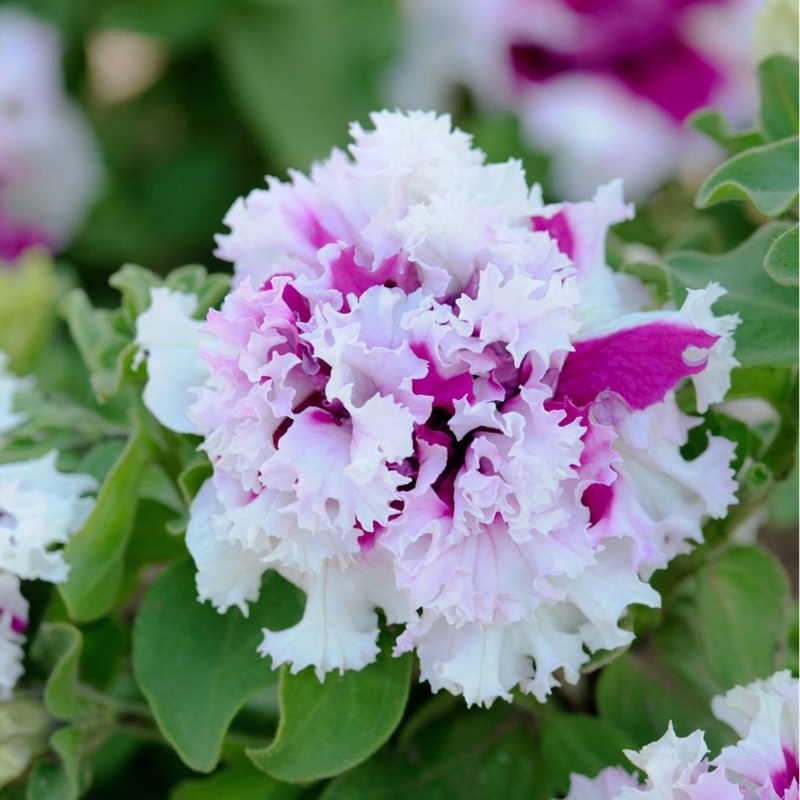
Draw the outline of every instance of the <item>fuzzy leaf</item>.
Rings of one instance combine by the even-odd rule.
[[[783,286],[798,287],[798,263],[800,247],[797,224],[777,237],[768,250],[764,260],[764,269],[775,282]]]
[[[734,200],[745,200],[751,202],[759,212],[767,216],[778,216],[789,208],[796,200],[798,193],[798,172],[800,165],[798,154],[798,136],[789,138],[750,149],[735,156],[716,169],[704,182],[699,189],[696,201],[697,208],[706,208],[720,202]]]
[[[152,455],[152,444],[142,421],[137,417],[126,447],[113,466],[100,490],[94,509],[83,526],[67,543],[64,554],[70,569],[68,581],[58,587],[72,618],[77,621],[90,621],[105,615],[113,608],[120,590],[125,555],[141,481]]]
[[[754,546],[731,549],[684,581],[673,598],[664,622],[645,647],[633,650],[610,665],[601,673],[596,694],[600,717],[634,737],[637,748],[662,736],[672,719],[680,736],[697,729],[704,729],[711,752],[733,741],[734,733],[714,718],[710,709],[711,698],[732,688],[770,675],[781,665],[788,631],[789,585],[784,571],[772,556]]]
[[[763,129],[769,138],[775,141],[797,135],[798,131],[798,61],[783,55],[775,55],[762,62],[758,67],[761,99],[760,115]]]
[[[172,566],[153,583],[145,597],[135,623],[133,644],[134,674],[151,707],[163,734],[187,765],[200,772],[211,772],[219,760],[225,734],[235,714],[253,694],[276,681],[279,674],[272,670],[269,660],[260,658],[256,651],[262,637],[262,628],[278,629],[296,623],[303,612],[298,590],[271,571],[265,576],[259,600],[251,605],[249,617],[245,618],[237,608],[220,615],[210,604],[198,603],[193,562],[187,559]]]
[[[82,636],[78,629],[66,623],[44,623],[40,628],[32,647],[32,659],[50,674],[45,685],[44,700],[45,706],[50,713],[58,719],[67,721],[77,719],[85,715],[85,706],[78,694],[79,683],[78,675],[82,646]]]
[[[555,792],[567,794],[572,772],[592,777],[608,766],[620,766],[631,769],[622,749],[633,747],[634,743],[630,736],[605,720],[583,714],[556,713],[542,721],[541,740],[542,754],[550,781]]]
[[[358,671],[348,671],[343,674],[329,673],[321,684],[310,667],[293,676],[284,668],[281,673],[280,688],[281,723],[275,740],[268,748],[248,751],[248,755],[258,767],[279,780],[290,782],[304,782],[336,775],[364,761],[386,741],[400,722],[408,697],[411,668],[411,655],[392,658],[389,637],[385,635],[377,661]]]
[[[386,747],[360,766],[334,780],[323,793],[322,800],[496,800],[500,798],[527,800],[550,800],[555,794],[547,779],[544,762],[533,735],[530,717],[503,703],[488,709],[462,709],[417,732],[411,740]]]
[[[81,795],[80,748],[83,733],[78,727],[68,727],[57,730],[50,738],[50,745],[59,758],[56,762],[40,763],[35,766],[28,783],[27,792],[27,800],[77,800]]]
[[[698,289],[706,287],[710,281],[717,281],[729,292],[714,305],[715,314],[739,313],[742,320],[736,332],[736,357],[744,365],[788,366],[797,363],[798,311],[798,290],[775,285],[761,266],[770,247],[777,236],[787,230],[788,226],[782,223],[772,223],[762,227],[736,249],[722,255],[714,256],[691,252],[681,252],[668,255],[664,260],[670,273],[671,290],[676,303],[680,305],[685,298],[687,288]]]
[[[294,800],[302,794],[303,788],[291,784],[281,783],[259,771],[247,759],[236,762],[207,778],[182,782],[172,793],[170,800],[245,800]]]

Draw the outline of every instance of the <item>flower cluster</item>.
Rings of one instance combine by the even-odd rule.
[[[97,488],[95,479],[85,474],[64,474],[56,469],[57,451],[51,451],[42,457],[25,461],[0,464],[0,700],[6,699],[22,673],[22,647],[28,616],[28,605],[20,590],[20,578],[61,582],[67,579],[68,567],[58,546],[66,542],[71,534],[78,530],[92,510],[94,499],[84,496]],[[25,415],[14,411],[15,394],[29,385],[28,379],[19,379],[5,369],[5,355],[0,351],[0,438],[25,420]]]
[[[723,292],[717,285],[689,293],[681,309],[651,309],[650,293],[636,279],[613,272],[604,261],[607,226],[632,215],[616,183],[600,189],[592,202],[544,207],[516,161],[490,165],[446,116],[381,112],[373,115],[374,131],[352,125],[351,159],[341,151],[286,184],[274,181],[234,205],[226,219],[232,233],[219,239],[219,255],[235,263],[234,289],[204,323],[192,318],[198,298],[164,289],[153,289],[151,308],[138,319],[137,339],[150,371],[145,401],[158,419],[175,430],[200,433],[214,470],[192,505],[186,541],[196,561],[198,594],[222,611],[256,599],[264,570],[275,569],[308,593],[303,620],[288,631],[267,631],[260,652],[296,671],[312,665],[320,677],[330,670],[359,669],[377,657],[378,608],[389,622],[405,625],[394,652],[417,650],[423,679],[478,704],[509,697],[514,686],[543,700],[559,679],[575,682],[591,651],[628,645],[633,635],[619,623],[628,605],[660,603],[646,578],[700,539],[704,516],[721,517],[735,500],[730,441],[711,436],[703,454],[689,462],[680,453],[696,420],[679,411],[673,391],[685,377],[694,380],[700,410],[721,398],[728,385],[736,317],[714,317],[710,307]]]
[[[471,89],[481,107],[509,109],[518,115],[529,144],[554,156],[552,181],[560,197],[582,198],[595,186],[614,177],[624,178],[629,195],[643,198],[680,167],[694,173],[712,157],[714,151],[684,129],[687,116],[702,107],[713,104],[744,124],[754,109],[749,43],[757,0],[698,0],[643,3],[627,0],[408,0],[404,5],[405,53],[394,72],[389,92],[392,101],[406,107],[446,108],[453,104],[453,90],[460,85]]]
[[[97,191],[101,172],[96,144],[82,113],[67,97],[62,84],[60,43],[56,29],[20,10],[4,7],[0,12],[0,260],[13,261],[28,247],[36,245],[55,251],[62,249],[82,220],[87,208]]]
[[[573,775],[568,800],[710,800],[798,800],[798,723],[798,681],[785,670],[766,680],[758,680],[745,687],[736,687],[723,696],[713,698],[712,709],[716,717],[731,726],[741,739],[734,745],[725,747],[717,758],[709,762],[703,732],[696,731],[684,738],[677,736],[671,726],[661,739],[637,752],[625,751],[626,757],[648,777],[642,786],[638,779],[619,768],[607,768],[594,779]]]

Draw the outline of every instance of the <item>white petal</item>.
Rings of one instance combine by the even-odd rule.
[[[202,322],[191,318],[197,307],[197,296],[160,288],[151,289],[151,306],[137,318],[135,343],[139,346],[139,361],[143,357],[147,361],[148,378],[143,397],[146,406],[163,425],[179,433],[199,433],[196,424],[186,413],[197,398],[197,391],[207,379],[208,369],[200,357],[198,347]]]
[[[55,582],[65,581],[69,570],[60,549],[53,549],[53,545],[65,543],[83,524],[94,506],[94,498],[82,496],[97,489],[97,482],[93,477],[81,474],[64,474],[56,469],[57,451],[52,451],[37,459],[0,465],[0,567],[24,578],[38,578]]]
[[[22,645],[25,639],[21,632],[26,627],[28,619],[28,603],[19,591],[19,579],[13,574],[0,571],[0,700],[6,700],[10,698],[12,690],[23,673],[23,655]]]
[[[285,572],[287,577],[300,585],[308,593],[303,619],[291,629],[275,632],[264,629],[264,640],[258,652],[270,656],[274,667],[289,662],[293,674],[312,665],[319,679],[323,680],[326,673],[334,670],[361,669],[377,657],[378,619],[375,607],[386,602],[405,622],[410,612],[398,598],[387,603],[385,596],[391,585],[391,571],[385,570],[381,581],[379,567],[363,565],[356,562],[344,566],[336,559],[330,559],[323,564],[319,574]]]
[[[248,603],[258,599],[262,575],[267,568],[256,551],[245,547],[239,542],[226,540],[221,530],[225,509],[218,500],[212,479],[207,479],[192,502],[186,534],[186,543],[197,567],[196,585],[200,602],[208,600],[223,614],[232,606],[237,606],[247,617]]]

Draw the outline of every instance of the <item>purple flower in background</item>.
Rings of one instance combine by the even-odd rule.
[[[631,215],[617,183],[603,187],[592,202],[544,207],[516,161],[492,165],[445,116],[380,112],[371,132],[353,124],[350,157],[336,149],[328,160],[236,202],[226,219],[232,233],[219,238],[219,254],[235,264],[234,289],[204,323],[191,319],[197,298],[165,289],[153,290],[151,307],[137,321],[137,340],[149,364],[145,403],[172,429],[200,434],[215,471],[194,500],[186,540],[198,566],[197,591],[222,611],[256,599],[263,572],[273,567],[308,593],[303,621],[284,632],[267,631],[260,651],[295,671],[312,665],[320,677],[332,670],[359,669],[377,657],[378,608],[390,623],[404,624],[395,651],[417,650],[423,680],[485,705],[519,687],[542,700],[557,685],[556,670],[574,683],[592,651],[626,645],[633,635],[618,624],[628,605],[660,603],[646,578],[702,538],[701,523],[735,503],[731,441],[711,436],[703,454],[687,462],[679,451],[698,420],[679,411],[673,391],[685,378],[694,381],[700,410],[723,397],[729,382],[736,317],[714,317],[710,306],[725,292],[716,285],[690,293],[681,309],[658,309],[640,282],[610,270],[603,255],[607,227]]]
[[[403,54],[390,81],[390,99],[404,107],[449,107],[454,86],[469,87],[481,107],[515,111],[532,146],[552,155],[554,190],[567,199],[585,198],[599,183],[622,177],[629,195],[643,198],[680,169],[691,171],[714,154],[683,127],[690,113],[709,105],[720,106],[738,122],[746,122],[752,111],[752,65],[749,57],[751,29],[758,0],[558,0],[408,0],[404,6],[405,36]]]
[[[60,43],[55,29],[25,12],[12,8],[2,8],[0,12],[0,261],[13,261],[30,246],[42,246],[56,253],[64,248],[79,225],[98,190],[101,170],[96,143],[83,115],[65,94],[62,83]]]

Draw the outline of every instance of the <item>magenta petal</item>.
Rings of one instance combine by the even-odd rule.
[[[640,410],[663,401],[666,394],[684,378],[702,371],[706,362],[688,364],[684,358],[685,349],[692,347],[707,349],[719,338],[700,329],[663,322],[654,322],[649,324],[623,330],[604,336],[575,343],[575,350],[568,355],[559,379],[556,395],[568,398],[579,408],[593,401],[601,392],[610,391],[619,394],[632,409]]]
[[[793,782],[800,780],[800,771],[798,768],[798,760],[794,753],[784,747],[783,750],[785,765],[784,769],[771,775],[770,778],[773,788],[778,797],[783,797],[786,792],[791,786]]]
[[[548,233],[552,239],[554,239],[560,251],[571,259],[574,259],[574,238],[566,215],[564,211],[559,211],[549,219],[542,216],[533,216],[532,221],[534,231],[543,231]]]
[[[612,72],[635,93],[648,99],[660,107],[677,122],[682,122],[691,113],[709,102],[722,79],[719,73],[705,58],[675,38],[666,41],[646,55],[639,54],[635,60],[622,58],[612,68]]]
[[[52,242],[41,232],[32,227],[19,223],[14,222],[4,217],[0,208],[0,261],[13,262],[28,249],[34,247],[42,247],[48,250],[53,250]]]

